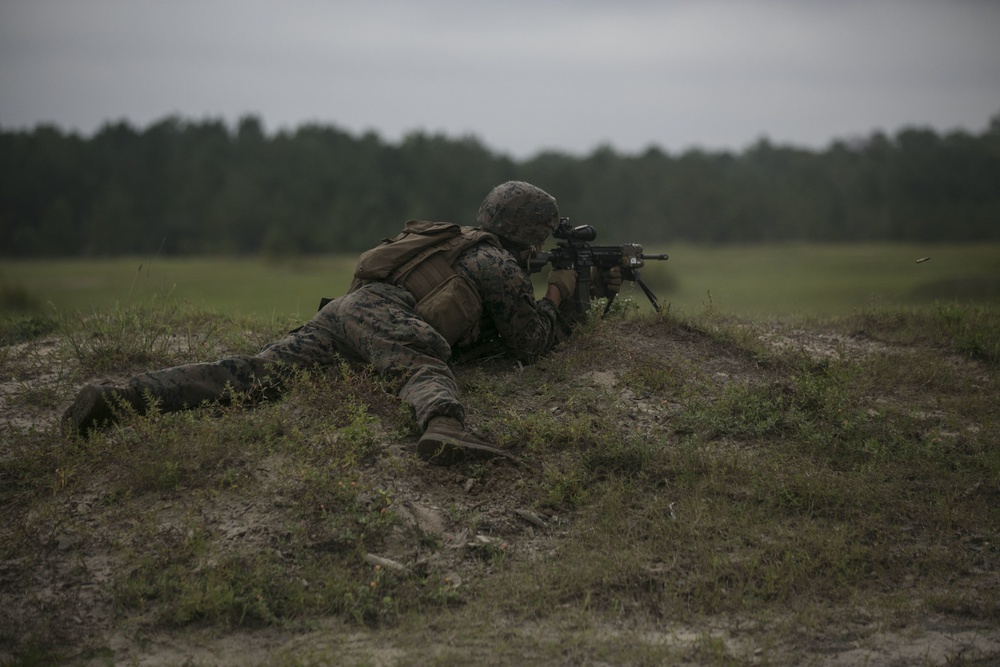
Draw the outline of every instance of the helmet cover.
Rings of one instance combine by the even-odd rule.
[[[555,198],[539,188],[523,181],[509,181],[493,188],[482,203],[477,215],[477,222],[482,229],[524,246],[540,246],[556,228],[560,220]]]

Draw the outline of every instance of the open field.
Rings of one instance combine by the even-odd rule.
[[[671,251],[687,277],[649,280],[672,309],[662,317],[623,305],[581,327],[570,340],[534,366],[493,359],[455,366],[474,429],[521,460],[441,468],[424,465],[411,453],[418,433],[392,385],[358,364],[308,371],[292,377],[281,400],[259,404],[245,397],[176,414],[122,415],[122,423],[83,437],[61,435],[56,421],[82,383],[123,378],[153,368],[253,352],[286,331],[295,313],[233,297],[241,292],[278,295],[291,285],[303,293],[302,317],[326,290],[319,259],[276,268],[253,262],[222,262],[211,276],[183,282],[210,267],[210,261],[177,261],[175,278],[157,261],[145,276],[131,260],[102,285],[85,285],[91,263],[5,264],[7,313],[0,334],[0,665],[277,665],[656,665],[991,666],[1000,660],[1000,310],[995,299],[997,248],[894,248],[904,267],[884,274],[888,249],[814,248],[793,263],[817,271],[811,303],[786,248],[748,254],[733,250]],[[933,285],[995,286],[976,304],[939,295],[919,306],[895,304]],[[727,308],[760,292],[784,294],[785,301],[753,301],[769,317],[735,317]],[[842,293],[822,299],[817,268],[844,276]],[[45,298],[61,305],[56,313],[18,314],[9,306]],[[739,282],[775,263],[782,266],[753,287]],[[84,301],[59,301],[76,276]],[[698,300],[711,289],[711,309]]]
[[[710,302],[728,314],[755,317],[834,316],[875,305],[926,305],[938,300],[1000,304],[1000,245],[934,246],[894,244],[888,245],[794,245],[714,248],[693,246],[647,249],[652,252],[668,252],[670,261],[649,264],[644,277],[663,302],[684,313],[698,313]],[[177,258],[134,258],[109,260],[9,261],[0,270],[0,282],[22,287],[36,304],[52,303],[58,310],[77,309],[85,312],[114,305],[170,298],[217,312],[239,313],[264,318],[308,318],[322,296],[336,296],[346,290],[355,258],[337,257],[311,257],[275,263],[257,259]],[[640,291],[625,291],[645,307],[645,300]]]

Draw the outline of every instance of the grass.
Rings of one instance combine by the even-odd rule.
[[[102,312],[119,305],[160,299],[210,311],[240,314],[258,319],[283,320],[290,318],[308,318],[317,310],[320,297],[344,294],[349,284],[355,258],[339,257],[300,258],[276,262],[259,259],[206,257],[202,258],[126,258],[83,260],[7,261],[0,283],[12,297],[0,303],[0,312],[37,311],[50,304],[57,312]]]
[[[1000,248],[994,245],[947,246],[898,244],[844,245],[789,244],[768,246],[684,247],[663,249],[672,255],[668,262],[651,264],[643,274],[662,298],[684,313],[698,314],[709,304],[730,315],[759,318],[837,317],[874,307],[927,306],[938,301],[997,305],[1000,300]],[[918,264],[915,260],[925,257],[932,259]]]
[[[998,637],[996,525],[1000,525],[1000,430],[996,307],[943,302],[921,307],[869,306],[842,317],[781,325],[749,321],[712,308],[660,317],[622,307],[620,316],[586,323],[572,340],[532,367],[491,360],[455,368],[475,429],[522,459],[521,466],[486,463],[443,469],[425,466],[409,453],[417,432],[393,385],[358,364],[304,371],[289,379],[282,400],[262,403],[248,396],[182,413],[134,415],[86,440],[64,438],[52,424],[82,381],[254,350],[284,331],[287,321],[223,316],[171,297],[70,316],[59,310],[49,329],[19,334],[0,354],[0,375],[5,399],[0,450],[0,605],[0,663],[39,664],[140,661],[161,639],[187,643],[177,663],[214,664],[204,637],[244,637],[248,659],[269,664],[375,663],[385,659],[410,664],[527,663],[740,665],[803,663],[877,643],[884,636],[925,637],[945,626],[954,643],[924,651],[925,664],[996,658],[994,643],[962,644],[956,636]]]
[[[957,246],[896,244],[848,245],[793,244],[738,247],[675,246],[648,250],[671,254],[668,262],[651,262],[642,274],[661,301],[688,315],[700,313],[710,303],[732,316],[757,317],[841,316],[874,306],[925,306],[939,301],[996,306],[1000,301],[1000,246],[987,244]],[[0,278],[0,313],[38,312],[50,304],[59,312],[81,311],[89,313],[132,302],[169,299],[206,310],[276,320],[308,318],[315,310],[321,296],[336,296],[347,290],[355,257],[307,257],[276,262],[262,259],[178,258],[153,257],[86,260],[8,261]],[[625,289],[648,312],[646,300],[635,287]],[[917,264],[916,259],[930,256],[931,260]]]
[[[581,528],[559,546],[547,567],[532,562],[514,570],[498,584],[505,615],[581,606],[615,616],[694,619],[720,615],[770,614],[787,607],[859,604],[889,614],[909,614],[920,605],[919,595],[907,598],[905,611],[892,591],[899,580],[932,591],[948,585],[955,573],[985,567],[981,550],[963,551],[949,535],[968,534],[986,540],[999,516],[992,504],[998,493],[997,421],[990,414],[998,397],[995,372],[970,379],[948,360],[886,351],[871,357],[814,361],[795,353],[765,355],[758,346],[733,346],[747,335],[712,318],[692,324],[724,354],[738,353],[747,365],[773,369],[734,381],[697,372],[683,359],[657,359],[659,374],[642,367],[629,384],[655,404],[678,402],[682,406],[665,431],[640,424],[643,438],[630,437],[614,424],[630,424],[630,412],[556,420],[546,416],[521,417],[535,425],[511,440],[544,441],[563,456],[550,455],[537,496],[563,510],[568,506],[582,508]],[[951,331],[952,307],[922,313],[877,311],[863,316],[874,335],[888,335],[901,318],[934,331]],[[965,590],[933,605],[935,609],[967,609],[991,625],[1000,621],[1000,609],[985,591]],[[604,351],[576,347],[560,356],[561,374],[579,373],[598,351],[608,353],[617,341],[604,341]],[[972,335],[990,337],[995,316],[969,313]],[[544,366],[527,386],[546,386]],[[520,583],[531,571],[533,587]]]

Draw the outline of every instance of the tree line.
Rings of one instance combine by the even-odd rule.
[[[393,145],[373,133],[356,136],[332,126],[312,124],[267,136],[258,117],[246,116],[232,127],[220,120],[188,121],[172,115],[140,130],[125,122],[108,123],[88,138],[47,125],[20,131],[0,130],[0,255],[11,257],[60,257],[135,254],[280,254],[358,252],[397,232],[406,218],[431,219],[473,224],[479,203],[492,186],[509,179],[527,180],[551,192],[574,223],[593,223],[605,243],[636,241],[655,246],[679,241],[705,243],[910,241],[953,242],[1000,241],[1000,113],[981,134],[906,128],[891,136],[881,133],[854,140],[834,141],[824,151],[777,145],[764,138],[740,152],[690,150],[674,156],[654,146],[639,154],[622,154],[605,145],[582,157],[549,151],[521,161],[491,151],[476,139],[413,133]]]

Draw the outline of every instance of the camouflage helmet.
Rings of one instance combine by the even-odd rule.
[[[520,181],[509,181],[495,187],[486,197],[477,213],[477,222],[482,229],[524,246],[540,246],[556,228],[559,222],[559,214],[555,198],[536,186]]]

